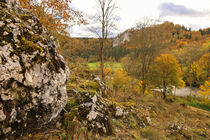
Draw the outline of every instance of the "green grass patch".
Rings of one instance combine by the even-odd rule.
[[[112,68],[115,73],[116,71],[122,69],[122,64],[117,62],[105,62],[104,66],[106,67],[104,68]],[[88,63],[88,65],[91,71],[92,70],[96,70],[100,68],[100,62],[95,62],[91,63]]]
[[[88,68],[89,66],[90,70],[95,70],[100,67],[100,63],[98,62],[93,62],[95,63],[91,62],[93,63],[88,63]]]
[[[188,105],[201,109],[208,111],[210,111],[210,105],[204,104],[200,102],[194,101],[190,102],[189,101]]]
[[[202,101],[197,98],[193,97],[188,97],[190,96],[186,97],[175,97],[175,100],[179,103],[184,103],[190,106],[194,107],[208,111],[210,111],[210,105],[208,104],[203,103]]]

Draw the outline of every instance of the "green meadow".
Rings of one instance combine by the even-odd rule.
[[[117,62],[105,62],[104,66],[106,67],[104,68],[112,68],[114,72],[115,71],[122,69],[122,64]],[[93,63],[88,63],[88,65],[91,71],[92,70],[98,70],[96,69],[100,68],[100,62],[91,62]]]

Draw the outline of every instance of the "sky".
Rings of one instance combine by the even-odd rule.
[[[117,26],[118,30],[114,33],[116,34],[120,33],[135,26],[137,22],[146,17],[150,19],[159,19],[162,21],[170,21],[176,24],[180,24],[192,29],[192,30],[196,30],[205,28],[210,27],[210,0],[115,0],[117,4],[118,8],[116,9],[115,14],[121,19],[117,22]],[[72,0],[73,8],[82,12],[85,18],[94,16],[97,12],[96,0]],[[92,33],[88,31],[88,26],[91,26],[92,22],[88,21],[90,25],[74,26],[69,30],[72,37],[95,37]]]

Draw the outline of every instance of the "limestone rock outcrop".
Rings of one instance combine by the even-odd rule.
[[[108,107],[106,103],[101,96],[94,92],[90,92],[86,90],[82,90],[70,97],[66,107],[65,108],[67,112],[67,113],[64,114],[63,125],[65,129],[65,130],[69,131],[82,132],[81,128],[85,128],[86,132],[88,129],[87,133],[91,133],[95,135],[97,134],[102,135],[110,135],[113,133],[112,130],[112,126],[111,126]],[[76,129],[77,125],[82,126],[78,129]],[[75,121],[79,122],[77,123],[75,127]],[[73,136],[77,133],[73,134],[71,135]]]
[[[50,121],[58,115],[66,104],[67,100],[66,87],[66,83],[69,76],[69,70],[64,61],[62,56],[57,53],[53,37],[49,35],[45,28],[41,24],[38,19],[27,11],[21,8],[17,0],[0,0],[0,139],[12,139],[27,133],[33,128],[38,127]]]

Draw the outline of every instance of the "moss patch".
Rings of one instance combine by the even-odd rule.
[[[21,47],[22,45],[21,50],[22,50],[26,52],[33,52],[38,50],[39,52],[43,52],[43,48],[38,45],[32,41],[27,40],[25,37],[22,37],[21,42]]]

